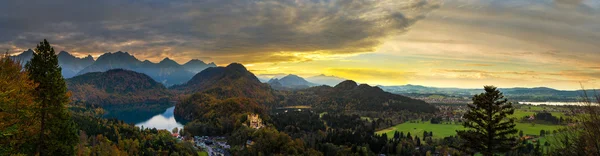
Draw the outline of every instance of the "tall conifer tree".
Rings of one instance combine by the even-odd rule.
[[[463,116],[466,120],[463,124],[466,130],[457,131],[458,136],[464,141],[460,148],[468,153],[474,153],[479,152],[484,155],[489,156],[493,155],[496,153],[504,153],[509,151],[517,145],[517,131],[515,128],[515,124],[513,119],[504,119],[508,116],[514,114],[514,109],[511,103],[507,102],[502,93],[495,86],[484,86],[485,92],[473,97],[473,104],[468,104],[469,109]]]
[[[39,85],[36,88],[36,100],[39,104],[38,114],[40,119],[40,124],[39,128],[42,133],[39,134],[36,152],[40,155],[73,155],[75,146],[77,142],[77,129],[75,124],[72,120],[67,105],[69,101],[67,91],[66,84],[61,74],[61,69],[58,64],[58,58],[54,50],[48,42],[44,40],[36,48],[32,58],[26,65],[27,72],[32,80]]]

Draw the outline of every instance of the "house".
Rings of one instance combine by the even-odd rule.
[[[531,117],[528,118],[528,120],[532,121],[530,120],[535,120],[535,118],[533,114],[529,116]]]

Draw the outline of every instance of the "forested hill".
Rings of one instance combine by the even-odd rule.
[[[71,99],[74,101],[85,101],[92,104],[103,105],[126,104],[153,103],[167,103],[171,94],[162,84],[155,81],[151,78],[144,74],[122,69],[113,69],[105,72],[95,72],[83,74],[66,80],[68,90],[72,92]]]
[[[224,99],[232,97],[239,97],[254,98],[262,102],[271,103],[275,101],[273,94],[274,90],[270,88],[268,84],[261,83],[255,75],[247,70],[242,64],[237,63],[233,63],[225,67],[210,67],[195,75],[191,80],[184,84],[171,87],[171,89],[184,94],[203,92],[214,96],[219,99]]]
[[[316,84],[309,82],[303,78],[299,76],[291,74],[288,75],[280,79],[274,78],[270,79],[267,83],[274,89],[281,90],[286,90],[303,89],[308,88],[314,86],[318,86],[318,84]]]
[[[204,127],[219,128],[214,130],[220,133],[230,132],[233,129],[215,125],[234,125],[247,113],[253,113],[260,114],[265,117],[265,108],[275,103],[275,90],[271,89],[268,84],[261,83],[256,76],[247,70],[243,65],[237,63],[233,63],[225,67],[212,67],[204,70],[193,77],[190,81],[185,84],[171,87],[171,89],[178,93],[188,95],[176,104],[175,115],[188,120],[196,120],[204,125]],[[213,123],[214,119],[220,121],[219,123]]]
[[[351,80],[345,80],[334,87],[326,86],[319,86],[296,91],[287,96],[284,102],[288,105],[311,105],[314,109],[318,109],[328,111],[352,111],[356,110],[361,111],[395,111],[406,110],[416,112],[426,112],[431,113],[436,111],[435,107],[421,100],[414,99],[400,95],[390,93],[384,91],[378,87],[373,87],[366,84],[358,84]]]

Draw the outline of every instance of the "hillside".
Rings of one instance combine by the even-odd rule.
[[[254,110],[253,108],[259,108],[273,104],[275,101],[274,91],[266,84],[261,83],[257,78],[242,65],[237,63],[233,63],[225,67],[210,67],[197,74],[189,81],[186,84],[173,86],[172,89],[182,94],[188,94],[193,93],[193,95],[186,98],[176,105],[175,114],[188,120],[196,119],[200,118],[201,112],[209,112],[208,108],[216,103],[220,103],[224,101],[230,101],[231,107],[234,108]],[[252,109],[246,104],[253,104]],[[259,109],[255,112],[261,112]]]
[[[303,89],[308,88],[313,86],[317,86],[317,84],[312,83],[299,76],[291,74],[288,75],[279,79],[275,78],[271,79],[266,83],[270,84],[273,89],[283,90],[290,89]]]
[[[351,80],[347,80],[338,84],[334,87],[326,86],[319,86],[293,92],[293,93],[286,97],[285,102],[288,105],[310,105],[315,109],[337,111],[352,110],[367,111],[395,111],[406,110],[416,112],[435,112],[435,107],[423,101],[414,99],[404,96],[390,93],[384,91],[378,87],[373,87],[366,84],[358,84]]]
[[[122,69],[114,69],[104,72],[95,72],[83,74],[66,80],[68,90],[72,92],[71,99],[74,101],[86,101],[92,104],[103,105],[137,104],[144,103],[168,103],[170,94],[169,92],[165,87],[148,76],[144,74]]]
[[[233,63],[225,67],[210,67],[197,74],[185,84],[173,86],[171,89],[181,92],[185,94],[199,92],[209,93],[215,95],[220,99],[231,97],[237,97],[258,98],[267,101],[273,101],[272,89],[266,84],[261,83],[257,78],[242,65],[237,63]]]

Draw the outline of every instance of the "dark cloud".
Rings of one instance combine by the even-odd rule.
[[[287,56],[272,56],[274,52],[313,52],[318,51],[331,54],[366,52],[373,51],[386,37],[403,32],[433,9],[439,6],[430,0],[412,1],[375,1],[367,0],[361,1],[343,0],[321,1],[299,1],[253,0],[241,1],[227,0],[171,1],[148,0],[144,1],[114,0],[95,1],[63,0],[50,1],[40,0],[28,0],[12,1],[0,1],[0,26],[0,47],[26,49],[34,46],[40,40],[47,38],[61,50],[73,51],[83,53],[97,53],[120,50],[129,51],[139,56],[154,56],[173,55],[187,58],[235,56],[237,61],[262,62],[289,60],[295,61],[304,59]]]

